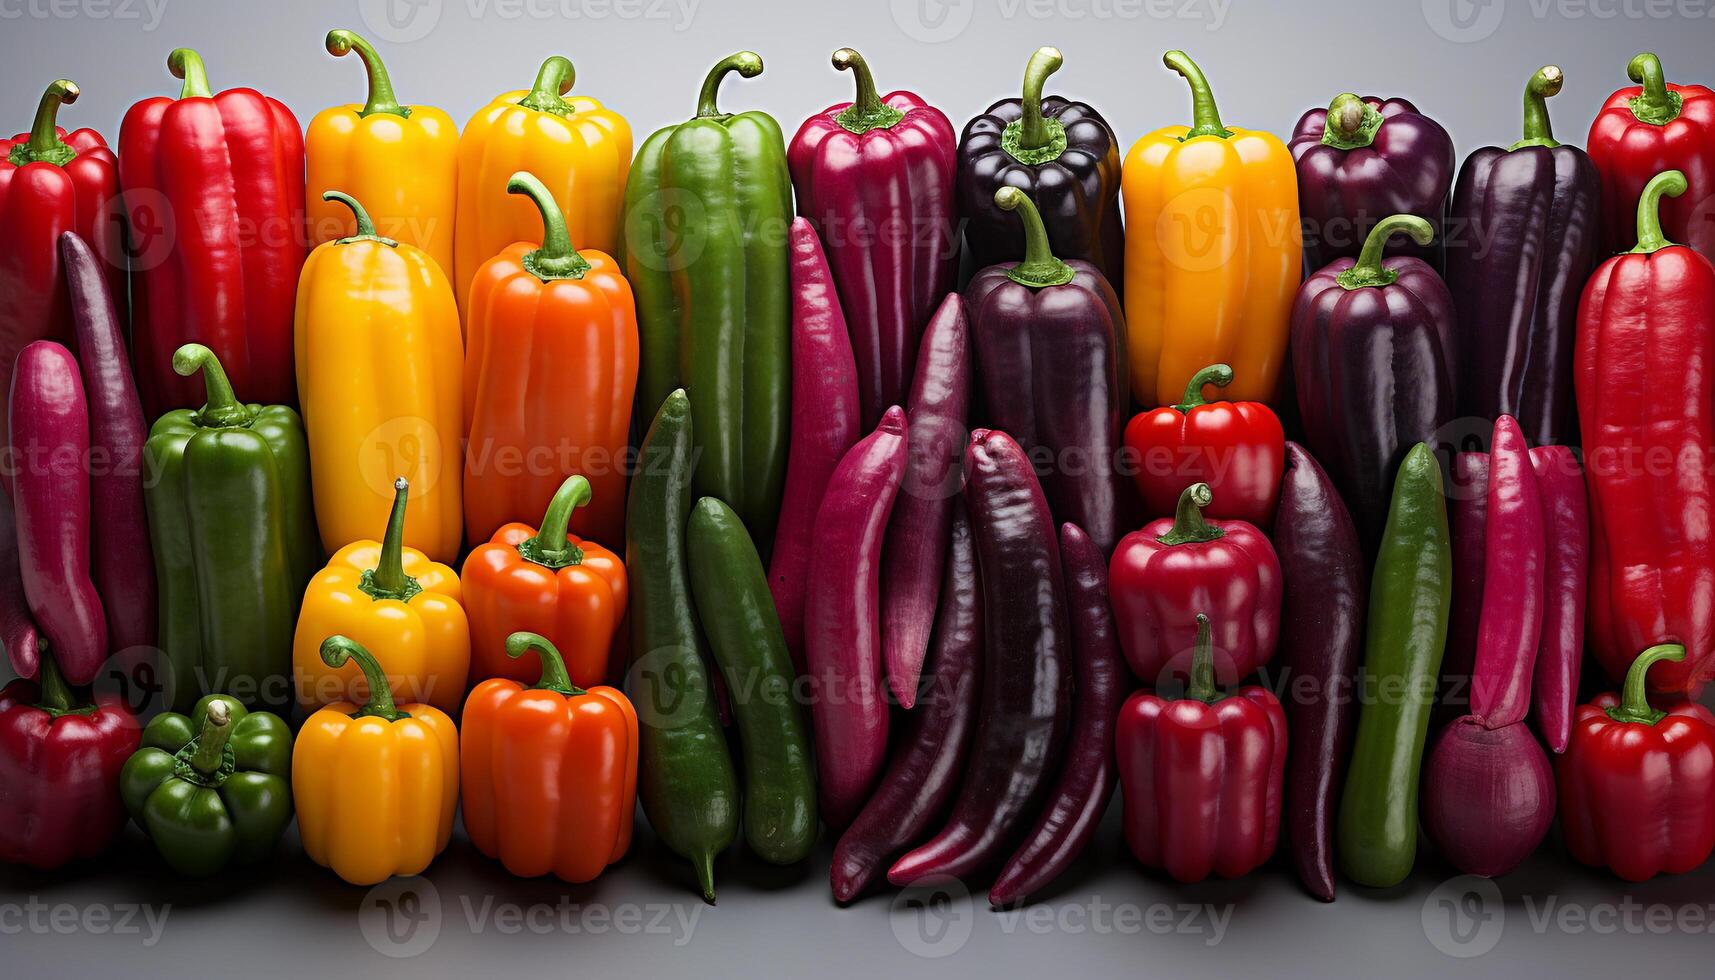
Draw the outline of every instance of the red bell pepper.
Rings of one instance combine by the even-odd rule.
[[[1283,585],[1278,557],[1267,537],[1249,522],[1206,520],[1202,511],[1213,499],[1208,484],[1196,483],[1180,494],[1176,517],[1157,520],[1121,540],[1110,561],[1110,595],[1121,647],[1133,672],[1147,684],[1158,685],[1174,674],[1185,677],[1202,618],[1207,614],[1216,623],[1215,672],[1222,685],[1235,683],[1269,661],[1277,645]]]
[[[184,82],[178,98],[156,97],[136,103],[124,117],[120,137],[120,173],[131,237],[136,303],[132,337],[138,386],[148,418],[173,408],[198,408],[205,398],[200,379],[174,373],[172,354],[184,343],[199,342],[214,350],[236,390],[259,403],[296,405],[292,318],[299,274],[309,249],[305,199],[305,155],[301,126],[284,104],[246,87],[211,94],[202,59],[183,47],[169,54],[168,69]]]
[[[1642,651],[1628,671],[1622,695],[1607,692],[1577,709],[1568,750],[1556,760],[1562,830],[1569,852],[1582,863],[1607,867],[1624,880],[1641,881],[1660,873],[1684,873],[1701,866],[1715,850],[1715,714],[1697,703],[1682,701],[1663,711],[1650,706],[1644,678],[1654,664],[1682,662],[1688,652],[1678,644],[1661,644]]]
[[[118,162],[101,136],[89,128],[68,133],[55,125],[60,105],[75,103],[80,91],[75,83],[61,78],[49,85],[41,99],[31,131],[0,142],[0,241],[6,246],[0,249],[0,400],[9,389],[14,360],[23,347],[36,340],[51,339],[70,344],[73,334],[71,300],[63,279],[59,246],[60,234],[72,230],[89,242],[105,260],[104,271],[123,318],[126,293],[122,226],[114,209],[119,195]],[[6,408],[0,404],[0,439],[6,432]]]
[[[1636,55],[1628,65],[1628,76],[1639,85],[1619,89],[1606,101],[1591,126],[1587,151],[1601,176],[1604,238],[1609,253],[1630,250],[1638,241],[1633,215],[1646,186],[1660,172],[1672,169],[1684,174],[1689,192],[1676,201],[1662,202],[1660,224],[1669,239],[1697,248],[1706,255],[1715,255],[1715,92],[1706,86],[1667,84],[1660,58],[1648,52]]]
[[[1262,528],[1272,527],[1284,470],[1285,450],[1282,423],[1272,410],[1260,402],[1206,402],[1202,395],[1206,384],[1223,388],[1234,380],[1230,366],[1216,363],[1197,372],[1188,383],[1182,403],[1134,415],[1124,432],[1124,444],[1136,467],[1135,478],[1149,516],[1163,516],[1173,511],[1185,487],[1198,482],[1208,483],[1215,498],[1207,513],[1216,518],[1243,520]]]
[[[1715,676],[1715,605],[1708,600],[1715,578],[1715,541],[1708,533],[1708,516],[1715,507],[1715,266],[1697,251],[1667,241],[1657,214],[1659,198],[1684,194],[1688,183],[1679,171],[1667,171],[1651,179],[1637,205],[1638,244],[1631,252],[1608,259],[1586,285],[1579,308],[1574,379],[1585,454],[1591,528],[1587,644],[1613,680],[1625,678],[1636,651],[1658,643],[1682,643],[1688,652],[1682,662],[1661,661],[1648,676],[1653,692],[1694,694]]]
[[[1277,845],[1281,814],[1281,791],[1287,747],[1286,719],[1280,702],[1267,689],[1253,685],[1222,694],[1216,689],[1209,617],[1199,612],[1190,683],[1181,699],[1169,699],[1147,691],[1134,694],[1122,708],[1117,725],[1117,761],[1124,799],[1125,836],[1132,853],[1146,866],[1163,869],[1184,884],[1201,881],[1213,873],[1226,878],[1240,877],[1267,861]]]

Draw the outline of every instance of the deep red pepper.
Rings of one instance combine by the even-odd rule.
[[[1541,494],[1547,549],[1545,608],[1533,679],[1532,710],[1538,730],[1553,753],[1562,753],[1567,748],[1583,658],[1589,541],[1587,506],[1582,467],[1572,450],[1563,446],[1532,447],[1530,454]]]
[[[1706,255],[1715,255],[1715,120],[1715,92],[1703,85],[1668,84],[1659,57],[1648,52],[1636,55],[1628,65],[1628,76],[1639,85],[1619,89],[1605,102],[1593,123],[1586,143],[1602,181],[1603,231],[1608,253],[1629,250],[1640,241],[1632,218],[1648,183],[1663,170],[1680,170],[1689,190],[1677,200],[1661,202],[1660,224],[1668,239],[1697,248]]]
[[[21,678],[34,679],[39,669],[43,644],[29,609],[21,578],[13,503],[9,494],[0,492],[0,644],[13,671]]]
[[[1136,482],[1150,518],[1172,514],[1184,489],[1195,482],[1207,483],[1214,495],[1207,516],[1245,521],[1262,528],[1272,527],[1284,470],[1285,452],[1283,425],[1273,411],[1260,402],[1204,401],[1204,386],[1223,388],[1234,380],[1231,367],[1216,363],[1193,375],[1180,404],[1148,410],[1133,417],[1124,432],[1124,444],[1133,458]]]
[[[235,388],[259,403],[296,405],[292,319],[299,274],[308,252],[303,136],[295,116],[281,103],[247,87],[211,94],[201,57],[182,47],[169,54],[168,69],[185,81],[178,98],[158,97],[137,102],[125,116],[120,133],[120,171],[131,238],[136,304],[133,326],[133,349],[138,385],[147,415],[152,419],[172,408],[199,408],[205,396],[199,379],[174,373],[172,354],[184,343],[199,342],[214,350]]]

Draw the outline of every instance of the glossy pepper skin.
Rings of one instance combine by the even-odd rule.
[[[323,195],[346,205],[356,217],[356,235],[319,245],[305,264],[298,289],[295,351],[299,388],[311,454],[316,516],[324,547],[331,552],[353,541],[377,538],[387,525],[393,481],[402,474],[418,488],[411,498],[405,543],[438,561],[456,560],[462,540],[460,460],[463,351],[458,312],[446,276],[429,255],[414,246],[380,236],[362,204],[336,189]]]
[[[604,686],[585,688],[573,684],[552,641],[524,630],[506,638],[507,653],[515,659],[529,652],[541,666],[539,680],[529,686],[507,678],[491,678],[475,686],[465,704],[459,750],[462,811],[467,834],[478,850],[520,878],[552,874],[569,883],[592,881],[629,849],[636,798],[638,722],[636,711],[620,691]]]
[[[1213,498],[1207,483],[1189,486],[1180,496],[1175,517],[1159,519],[1124,537],[1110,558],[1110,594],[1121,647],[1132,672],[1146,684],[1159,685],[1188,672],[1201,617],[1210,613],[1218,632],[1213,650],[1215,675],[1223,684],[1235,683],[1271,660],[1280,634],[1282,579],[1279,559],[1267,537],[1248,522],[1205,520],[1203,510]]]
[[[1668,83],[1659,57],[1646,51],[1631,59],[1626,72],[1635,85],[1617,90],[1603,105],[1592,124],[1586,145],[1602,181],[1604,253],[1624,252],[1641,243],[1633,217],[1648,183],[1664,170],[1679,170],[1684,176],[1688,189],[1675,200],[1661,201],[1660,226],[1668,239],[1700,250],[1706,256],[1715,255],[1715,220],[1711,220],[1711,208],[1715,206],[1715,92],[1705,86]]]
[[[1327,107],[1310,109],[1299,118],[1288,143],[1298,174],[1298,201],[1305,228],[1304,259],[1307,269],[1316,270],[1340,257],[1356,258],[1376,221],[1402,212],[1424,216],[1435,230],[1435,240],[1426,246],[1404,241],[1391,254],[1413,255],[1441,269],[1443,220],[1455,171],[1454,143],[1445,129],[1406,99],[1356,95],[1348,92],[1336,96]]]
[[[1265,688],[1250,685],[1225,694],[1217,691],[1209,616],[1197,613],[1197,640],[1191,657],[1190,682],[1181,698],[1166,698],[1152,691],[1136,692],[1121,709],[1116,731],[1117,763],[1124,798],[1126,840],[1134,856],[1148,867],[1165,869],[1175,880],[1185,883],[1199,882],[1214,874],[1227,879],[1243,876],[1266,862],[1277,846],[1281,811],[1281,793],[1287,750],[1286,718],[1278,699]]]
[[[1119,289],[1124,242],[1118,198],[1121,169],[1117,140],[1107,122],[1089,104],[1041,94],[1045,82],[1064,62],[1056,48],[1044,47],[1033,52],[1025,70],[1022,97],[998,101],[965,125],[958,147],[957,193],[965,244],[977,269],[1011,260],[1024,252],[1025,237],[1015,218],[995,206],[995,192],[1005,186],[1018,187],[1033,201],[1042,217],[1052,251],[1063,258],[1088,261]]]
[[[1442,279],[1424,261],[1409,257],[1381,258],[1388,235],[1403,230],[1422,243],[1428,241],[1433,229],[1424,218],[1397,214],[1376,223],[1358,260],[1339,259],[1310,276],[1299,290],[1291,315],[1292,352],[1296,394],[1307,445],[1327,470],[1353,514],[1367,556],[1374,556],[1388,511],[1394,474],[1409,446],[1441,439],[1440,430],[1456,417],[1454,301]]]
[[[1577,298],[1598,260],[1601,189],[1595,166],[1583,151],[1554,140],[1545,101],[1560,91],[1565,78],[1558,66],[1544,66],[1532,76],[1525,90],[1523,137],[1509,148],[1483,147],[1465,160],[1454,196],[1451,217],[1463,238],[1447,257],[1446,280],[1457,309],[1460,415],[1492,422],[1503,414],[1515,417],[1533,446],[1575,444],[1578,423],[1572,402]]]
[[[366,676],[352,663],[331,670],[320,656],[321,641],[332,635],[348,635],[364,645],[382,668],[395,700],[422,701],[452,714],[463,700],[470,661],[470,629],[461,601],[460,581],[454,570],[402,544],[409,488],[403,477],[395,481],[395,499],[383,540],[357,540],[340,549],[311,580],[305,592],[293,640],[293,672],[298,702],[308,713],[329,703],[367,701]]]
[[[320,197],[327,190],[340,190],[367,204],[379,233],[426,251],[449,277],[453,271],[454,214],[459,138],[457,125],[446,112],[433,106],[400,104],[380,53],[364,38],[349,30],[329,30],[324,44],[329,55],[339,57],[356,52],[368,75],[366,102],[327,107],[312,118],[305,135],[309,227],[312,245],[356,234],[354,215],[340,203]]]
[[[723,113],[715,103],[720,83],[731,72],[750,79],[762,73],[761,57],[745,50],[719,61],[706,76],[693,119],[655,131],[638,150],[625,196],[626,269],[636,297],[642,348],[638,393],[641,416],[650,417],[674,389],[684,386],[696,407],[694,493],[722,499],[737,511],[764,553],[775,526],[785,473],[790,403],[789,225],[792,219],[792,193],[782,133],[775,119],[761,111]]]
[[[1568,850],[1580,863],[1607,868],[1626,881],[1643,881],[1662,873],[1678,874],[1695,870],[1715,852],[1715,715],[1696,702],[1680,701],[1665,709],[1654,709],[1648,697],[1644,676],[1657,664],[1679,662],[1687,653],[1679,644],[1659,644],[1642,651],[1628,671],[1622,694],[1604,693],[1577,709],[1567,752],[1556,760],[1561,826]]]
[[[1067,263],[1052,255],[1042,221],[1028,195],[1015,187],[997,189],[995,207],[1017,214],[1026,230],[1022,260],[978,271],[966,289],[972,341],[990,420],[1031,454],[1043,454],[1050,461],[1042,482],[1056,519],[1078,524],[1106,554],[1120,538],[1127,510],[1126,487],[1114,455],[1130,403],[1125,354],[1125,322],[1119,299],[1095,265],[1077,259]]]
[[[76,102],[81,91],[73,81],[61,79],[52,82],[42,95],[31,130],[0,141],[0,237],[7,245],[0,253],[0,393],[9,392],[13,364],[19,351],[34,340],[51,339],[67,344],[73,337],[72,300],[64,282],[59,240],[65,232],[74,232],[90,244],[104,261],[100,267],[124,323],[127,305],[126,268],[122,227],[112,210],[118,206],[119,184],[117,159],[99,134],[90,128],[67,132],[56,125],[59,107]],[[0,410],[0,433],[7,431],[6,415]]]
[[[500,677],[523,682],[540,673],[529,647],[514,655],[505,643],[512,632],[527,631],[544,636],[562,652],[562,661],[574,685],[594,688],[622,674],[620,626],[624,623],[628,604],[628,573],[619,556],[595,542],[581,539],[568,530],[575,509],[589,501],[592,492],[584,476],[567,477],[549,503],[538,526],[514,522],[500,527],[488,541],[473,548],[462,567],[463,601],[469,618],[472,673],[479,679]]]
[[[146,472],[160,475],[144,489],[160,595],[160,642],[171,669],[169,707],[188,712],[202,693],[232,693],[247,704],[281,708],[290,703],[291,636],[303,591],[323,557],[310,506],[309,455],[299,414],[286,406],[239,403],[215,353],[202,345],[187,344],[175,356],[175,370],[186,376],[202,371],[208,399],[200,410],[178,409],[157,419],[143,448]]]
[[[906,402],[925,325],[953,283],[958,259],[954,195],[957,143],[947,116],[911,92],[897,91],[880,96],[866,61],[852,48],[841,48],[832,55],[835,69],[853,72],[856,101],[836,104],[806,120],[788,145],[787,156],[800,214],[809,218],[819,232],[851,334],[858,369],[863,431],[873,428],[887,407]]]
[[[294,296],[308,249],[302,129],[284,104],[246,87],[211,93],[202,60],[194,51],[182,48],[170,52],[167,68],[184,82],[178,98],[156,97],[135,104],[124,117],[119,140],[120,171],[134,267],[133,352],[144,409],[149,417],[200,404],[199,386],[174,373],[174,354],[185,342],[201,343],[216,352],[238,388],[265,404],[297,405],[292,358]]]
[[[465,533],[473,540],[485,540],[503,525],[542,511],[567,476],[583,474],[594,492],[590,503],[573,514],[573,532],[612,547],[623,546],[626,450],[640,353],[634,298],[617,261],[601,251],[574,248],[564,216],[543,183],[529,172],[511,175],[507,192],[531,198],[540,212],[542,246],[516,241],[481,266],[471,284],[463,378],[464,425],[468,439],[463,490]]]
[[[1658,219],[1659,197],[1685,194],[1688,183],[1677,171],[1666,171],[1651,181],[1637,206],[1638,243],[1632,251],[1607,260],[1590,279],[1581,298],[1577,331],[1576,389],[1585,453],[1591,535],[1587,632],[1589,649],[1612,679],[1626,678],[1636,651],[1659,642],[1681,643],[1687,650],[1683,661],[1659,661],[1647,677],[1652,692],[1693,694],[1715,677],[1715,609],[1699,598],[1715,586],[1715,545],[1704,532],[1703,514],[1715,500],[1715,283],[1715,266],[1696,250],[1669,242]],[[1665,473],[1650,460],[1669,460]]]
[[[459,794],[460,752],[457,729],[444,711],[422,703],[395,704],[381,668],[361,645],[345,636],[326,637],[321,646],[324,663],[336,668],[355,660],[366,677],[370,700],[361,707],[349,702],[338,702],[314,712],[299,731],[292,754],[292,789],[296,802],[299,831],[305,854],[352,885],[374,885],[394,875],[408,876],[421,873],[448,844]]]
[[[293,818],[291,787],[292,732],[280,718],[266,712],[248,712],[239,701],[219,694],[200,698],[190,716],[167,711],[153,718],[142,732],[141,748],[126,761],[117,781],[128,813],[148,835],[169,867],[180,875],[201,877],[266,860]]]
[[[1209,385],[1223,390],[1233,383],[1234,373],[1229,365],[1213,364],[1193,374],[1179,403],[1136,414],[1124,429],[1124,440],[1146,515],[1156,518],[1173,512],[1183,491],[1193,483],[1208,483],[1213,496],[1207,515],[1214,518],[1242,520],[1264,529],[1272,526],[1280,492],[1285,456],[1285,437],[1279,417],[1266,405],[1258,402],[1206,401],[1203,393]]]
[[[556,54],[543,61],[531,89],[506,92],[494,98],[465,124],[458,149],[454,268],[448,270],[462,313],[470,315],[470,283],[481,265],[517,241],[535,241],[543,229],[536,207],[505,192],[509,175],[529,170],[544,183],[565,216],[569,238],[578,247],[615,255],[621,240],[621,206],[632,156],[632,134],[626,119],[591,97],[569,94],[576,76],[570,60]]]
[[[1232,399],[1266,401],[1275,397],[1279,373],[1285,361],[1289,314],[1303,269],[1296,173],[1291,154],[1279,138],[1262,131],[1229,129],[1222,124],[1212,92],[1201,70],[1182,51],[1169,51],[1163,63],[1186,78],[1193,96],[1193,126],[1165,126],[1139,139],[1126,156],[1122,186],[1129,229],[1125,252],[1126,304],[1133,393],[1146,406],[1174,404],[1195,372],[1212,363],[1231,364],[1236,379],[1227,393]]]

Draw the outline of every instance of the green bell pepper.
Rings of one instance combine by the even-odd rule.
[[[148,476],[145,499],[159,585],[160,642],[170,669],[164,680],[169,705],[182,713],[202,693],[232,694],[250,706],[282,710],[291,703],[291,648],[301,597],[323,558],[310,501],[309,459],[304,426],[291,407],[239,403],[213,351],[199,344],[186,344],[176,351],[172,364],[180,376],[202,371],[208,400],[201,409],[171,410],[154,423],[143,450]]]
[[[788,237],[793,198],[782,132],[776,120],[761,111],[726,114],[715,106],[719,83],[731,71],[749,79],[763,71],[760,56],[746,50],[720,61],[706,76],[695,118],[657,131],[642,144],[633,161],[624,198],[624,262],[636,301],[642,350],[637,411],[646,424],[673,390],[685,387],[697,412],[695,494],[714,496],[732,505],[763,548],[773,533],[784,480],[790,404]]]
[[[141,747],[127,761],[120,773],[120,793],[129,814],[147,833],[168,865],[181,875],[208,876],[232,866],[258,863],[270,854],[294,816],[290,786],[292,734],[280,717],[264,712],[248,712],[238,700],[224,695],[209,695],[199,700],[190,716],[169,711],[156,716],[142,732]]]

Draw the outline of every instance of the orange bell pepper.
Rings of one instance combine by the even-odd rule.
[[[464,418],[468,439],[464,480],[465,530],[473,540],[485,540],[502,524],[542,512],[565,476],[578,473],[590,480],[595,499],[573,515],[573,531],[615,548],[623,545],[626,486],[624,466],[639,355],[639,337],[633,296],[619,263],[602,251],[573,249],[562,213],[541,181],[530,173],[516,173],[506,183],[509,194],[527,196],[538,208],[542,246],[517,241],[482,266],[472,283],[464,377]]]
[[[627,609],[628,583],[625,567],[617,555],[593,542],[581,540],[567,532],[571,512],[590,500],[590,485],[581,475],[567,478],[552,499],[538,529],[522,523],[504,524],[489,541],[473,549],[463,565],[464,604],[470,620],[473,676],[478,679],[502,677],[529,683],[543,669],[530,657],[511,653],[506,646],[507,637],[520,629],[542,634],[570,656],[566,666],[574,683],[587,688],[621,676],[621,659],[615,645]]]
[[[498,859],[514,876],[533,877],[551,873],[572,884],[590,881],[625,854],[631,840],[638,764],[638,717],[622,692],[602,685],[586,689],[573,685],[555,645],[537,633],[517,632],[506,638],[505,649],[512,659],[533,651],[541,665],[540,679],[529,688],[511,679],[489,679],[476,686],[465,705],[461,757],[464,826],[471,841],[484,856]]]
[[[363,708],[349,702],[335,703],[312,714],[299,732],[292,754],[292,787],[303,850],[313,860],[353,885],[374,885],[394,875],[410,876],[422,872],[449,843],[459,791],[458,732],[448,715],[433,706],[415,703],[395,704],[379,664],[358,642],[335,634],[321,643],[321,658],[332,668],[354,660],[365,674],[371,698]]]
[[[456,711],[464,695],[470,657],[468,620],[460,603],[460,582],[454,570],[402,545],[408,493],[408,482],[402,477],[395,482],[395,501],[383,541],[361,540],[341,548],[307,586],[292,645],[298,703],[308,711],[332,702],[367,700],[367,682],[360,668],[349,662],[338,668],[327,667],[320,655],[322,640],[331,635],[348,635],[363,644],[382,667],[394,700],[424,701],[448,712]]]

